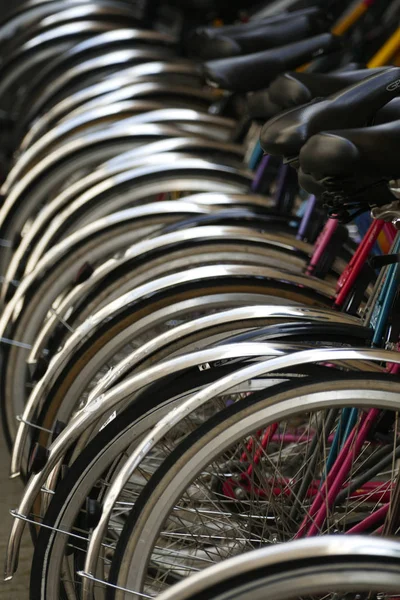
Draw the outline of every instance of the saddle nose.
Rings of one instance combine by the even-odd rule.
[[[313,108],[322,101],[316,98],[306,106],[302,107],[301,111],[297,108],[292,108],[277,115],[265,123],[262,129],[260,137],[260,142],[263,149],[267,154],[289,157],[298,156],[300,149],[307,140],[309,136],[309,122],[314,113]]]

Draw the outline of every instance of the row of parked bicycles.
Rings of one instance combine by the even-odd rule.
[[[0,28],[1,206],[0,210],[1,354],[0,400],[3,428],[11,453],[11,476],[22,478],[25,488],[14,516],[6,557],[5,580],[15,576],[23,531],[28,527],[34,547],[29,596],[30,600],[219,600],[276,599],[385,600],[400,597],[400,479],[400,353],[400,203],[396,180],[400,175],[400,1],[316,2],[283,1],[243,2],[120,0],[27,0],[11,12]]]

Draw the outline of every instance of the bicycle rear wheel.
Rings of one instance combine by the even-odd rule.
[[[399,587],[398,545],[394,542],[356,537],[351,539],[340,536],[330,536],[323,539],[303,541],[252,552],[239,558],[226,561],[220,565],[210,568],[180,584],[160,596],[160,600],[239,600],[262,600],[270,595],[278,600],[298,600],[302,598],[331,600],[341,598],[396,598]]]
[[[75,567],[80,564],[82,568],[91,529],[86,518],[86,498],[91,498],[92,502],[100,506],[109,487],[123,465],[130,451],[147,431],[183,399],[183,393],[187,394],[191,387],[198,389],[227,373],[231,368],[236,369],[240,367],[240,362],[232,365],[223,366],[207,371],[191,371],[176,380],[170,377],[160,381],[156,387],[152,386],[142,394],[124,411],[99,432],[79,454],[57,486],[41,526],[38,520],[39,535],[36,545],[32,574],[32,597],[40,597],[39,588],[45,589],[47,594],[55,593],[55,589],[46,583],[47,574],[52,577],[52,582],[63,581],[62,564],[75,556]],[[154,468],[155,463],[164,460],[177,444],[182,433],[186,435],[216,411],[225,410],[226,397],[217,400],[204,415],[196,414],[193,420],[187,419],[179,437],[174,433],[168,443],[164,443],[141,469],[141,475],[130,482],[130,489],[135,498]],[[103,546],[104,555],[101,561],[106,572],[123,522],[123,517],[130,505],[123,500],[115,506],[113,522],[110,526],[109,535]],[[326,368],[313,366],[302,371],[303,377],[318,377]],[[81,584],[79,577],[74,577],[74,584],[78,594]],[[291,373],[281,373],[278,378],[282,380],[293,377]],[[55,573],[60,573],[60,577],[55,577]]]
[[[273,388],[273,395],[263,392],[253,394],[221,412],[184,440],[153,476],[130,512],[117,546],[110,572],[111,583],[130,593],[108,586],[108,598],[121,600],[136,592],[157,595],[171,583],[201,569],[210,562],[216,562],[269,544],[291,540],[298,535],[318,493],[319,488],[329,470],[327,460],[340,420],[340,408],[359,407],[354,437],[360,436],[367,410],[400,408],[400,382],[387,376],[352,375],[335,376],[328,381],[299,384],[282,384],[282,391]],[[356,451],[356,441],[350,448],[350,461],[341,486],[317,530],[319,534],[353,532],[365,521],[366,531],[375,531],[386,517],[381,507],[390,502],[390,492],[397,476],[395,456],[400,455],[398,444],[397,410],[389,427],[394,434],[384,441],[379,436],[366,439]],[[265,449],[261,444],[259,431],[268,432],[270,438]],[[128,501],[129,490],[118,499]]]

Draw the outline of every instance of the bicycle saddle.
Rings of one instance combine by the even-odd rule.
[[[400,98],[396,98],[392,100],[378,111],[370,124],[373,125],[378,125],[386,123],[400,119]]]
[[[313,8],[284,15],[279,15],[255,23],[251,22],[247,24],[217,28],[208,27],[196,29],[189,37],[187,44],[187,50],[188,54],[204,60],[214,59],[253,53],[282,45],[282,39],[286,44],[301,40],[325,31],[329,28],[329,22],[320,10]]]
[[[270,100],[284,109],[305,104],[318,97],[326,97],[339,91],[348,86],[359,82],[376,73],[382,72],[385,68],[378,68],[374,69],[363,69],[326,74],[301,72],[293,72],[285,73],[277,77],[271,84],[268,90]]]
[[[341,71],[329,74],[292,72],[279,75],[266,90],[262,90],[247,94],[247,105],[249,116],[254,119],[267,120],[290,108],[303,105],[318,97],[325,97],[369,76],[375,72],[381,72],[383,68],[375,69],[355,69],[347,71]]]
[[[341,44],[340,38],[328,33],[324,33],[302,41],[290,44],[277,48],[242,56],[210,61],[205,63],[205,76],[210,83],[227,90],[244,93],[265,88],[281,73],[287,70],[295,68],[310,60],[317,55],[337,49]]]
[[[321,180],[314,177],[311,173],[305,172],[300,167],[297,171],[298,179],[299,186],[304,190],[310,194],[314,195],[317,199],[321,198],[325,190],[325,189]]]
[[[248,114],[251,119],[256,119],[264,121],[282,112],[282,107],[272,102],[267,89],[260,91],[248,94],[246,99],[247,111]]]
[[[267,17],[261,18],[243,23],[232,25],[224,25],[219,27],[213,26],[204,26],[198,27],[189,33],[190,39],[187,44],[196,44],[199,39],[203,40],[204,36],[211,42],[216,39],[221,38],[235,38],[236,35],[241,35],[244,28],[248,31],[251,31],[257,29],[264,24],[278,23],[288,18],[288,12],[279,12],[281,13]],[[312,9],[306,9],[296,12],[296,16],[314,12],[319,9],[310,8]]]
[[[317,180],[326,177],[344,177],[358,175],[376,178],[395,179],[400,177],[400,164],[399,160],[400,148],[400,119],[396,121],[374,126],[352,129],[325,131],[311,137],[302,148],[300,154],[300,164],[303,172],[312,174]]]
[[[273,118],[264,125],[260,138],[261,145],[264,151],[270,154],[293,158],[297,157],[302,147],[310,137],[324,130],[344,128],[361,127],[368,125],[380,108],[386,104],[400,93],[400,68],[393,67],[377,73],[324,99],[317,99],[306,105],[289,110]]]

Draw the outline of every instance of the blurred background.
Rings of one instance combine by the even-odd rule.
[[[12,523],[12,519],[9,513],[9,507],[17,507],[21,496],[22,484],[19,480],[9,480],[9,453],[4,441],[4,436],[0,435],[0,510],[3,517],[0,523],[0,565],[4,563],[6,545]],[[30,564],[32,559],[32,549],[30,544],[26,537],[25,537],[21,555],[20,566],[16,579],[6,583],[0,577],[0,600],[26,600],[28,597]],[[22,0],[0,0],[0,19],[2,22],[9,12],[20,4]]]

